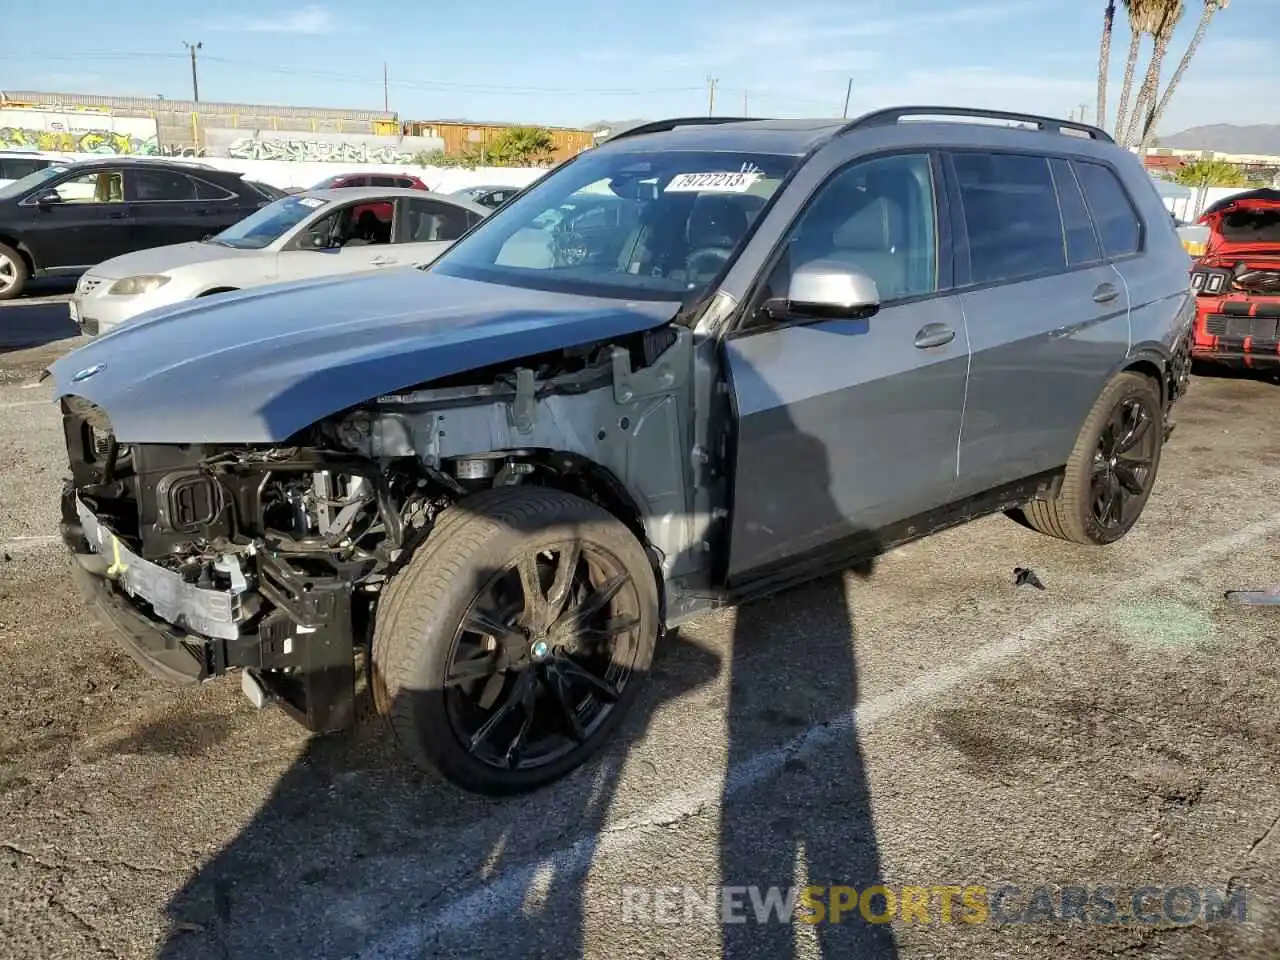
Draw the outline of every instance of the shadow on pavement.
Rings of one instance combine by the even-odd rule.
[[[48,300],[43,298],[69,293],[74,287],[74,281],[45,281],[32,284],[27,293],[15,300],[0,302],[0,353],[35,347],[80,336],[79,328],[71,321],[66,300]]]

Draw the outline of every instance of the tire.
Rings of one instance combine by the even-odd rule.
[[[21,295],[29,278],[29,270],[26,262],[22,255],[12,248],[4,244],[0,244],[0,301],[14,299]]]
[[[1164,419],[1159,386],[1151,378],[1135,372],[1123,372],[1106,386],[1086,419],[1067,464],[1061,489],[1052,500],[1034,500],[1026,504],[1014,519],[1043,534],[1078,544],[1105,545],[1123,538],[1138,520],[1156,481],[1164,437]],[[1135,407],[1142,410],[1147,422],[1129,450],[1121,450],[1127,437],[1123,432]],[[1120,498],[1118,512],[1101,513],[1110,491]],[[1109,442],[1111,459],[1104,456]]]
[[[371,683],[378,711],[385,717],[402,752],[420,769],[470,791],[494,796],[534,790],[564,776],[594,755],[608,740],[635,700],[652,660],[660,620],[656,578],[647,553],[629,529],[602,508],[568,493],[540,487],[503,487],[476,494],[443,512],[430,536],[388,586],[376,610],[372,646]],[[546,614],[531,614],[516,566],[523,559],[537,565],[543,596],[556,594],[555,571],[563,567],[576,571],[556,630],[538,629],[531,625]],[[600,597],[599,586],[625,581],[591,623],[603,639],[583,641],[587,633],[563,629],[564,618]],[[489,634],[466,626],[481,608],[500,630]],[[464,682],[445,682],[459,665],[484,670]],[[601,671],[594,682],[583,675]]]

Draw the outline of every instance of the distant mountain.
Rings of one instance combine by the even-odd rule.
[[[1159,139],[1159,146],[1183,149],[1211,150],[1224,153],[1280,155],[1280,124],[1266,124],[1243,126],[1228,124],[1212,124],[1191,128]]]

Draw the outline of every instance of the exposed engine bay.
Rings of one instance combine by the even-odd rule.
[[[682,545],[695,535],[684,496],[697,466],[655,452],[699,447],[684,435],[692,357],[690,332],[667,326],[619,343],[563,351],[377,398],[315,424],[284,445],[127,445],[114,438],[107,413],[74,396],[63,399],[64,423],[73,477],[64,493],[63,524],[86,542],[75,551],[82,566],[117,585],[158,629],[185,628],[170,640],[190,656],[193,680],[243,666],[313,730],[345,726],[352,679],[352,659],[382,587],[429,534],[440,512],[479,490],[509,484],[543,484],[579,493],[624,518],[663,555],[654,559],[668,575],[690,559]],[[632,502],[623,485],[644,492],[645,503]]]

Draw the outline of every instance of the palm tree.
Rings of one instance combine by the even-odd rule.
[[[1142,145],[1144,146],[1154,132],[1170,102],[1173,92],[1180,82],[1215,14],[1229,6],[1230,0],[1204,0],[1202,14],[1195,33],[1169,83],[1151,115],[1149,127]]]
[[[1095,124],[1100,128],[1105,127],[1106,117],[1106,97],[1112,38],[1116,7],[1115,0],[1108,0],[1104,13],[1104,24],[1100,47],[1100,54],[1098,72],[1098,87]]]
[[[1128,129],[1122,142],[1124,146],[1136,146],[1140,140],[1145,140],[1150,128],[1150,115],[1154,108],[1163,61],[1175,29],[1185,10],[1183,0],[1154,0],[1157,11],[1155,28],[1153,32],[1153,50],[1146,75],[1138,93],[1129,121]]]
[[[1140,50],[1141,40],[1144,34],[1152,33],[1157,22],[1154,16],[1158,0],[1123,0],[1130,31],[1130,42],[1117,112],[1115,130],[1115,138],[1120,141],[1127,128],[1126,123],[1135,72]]]

